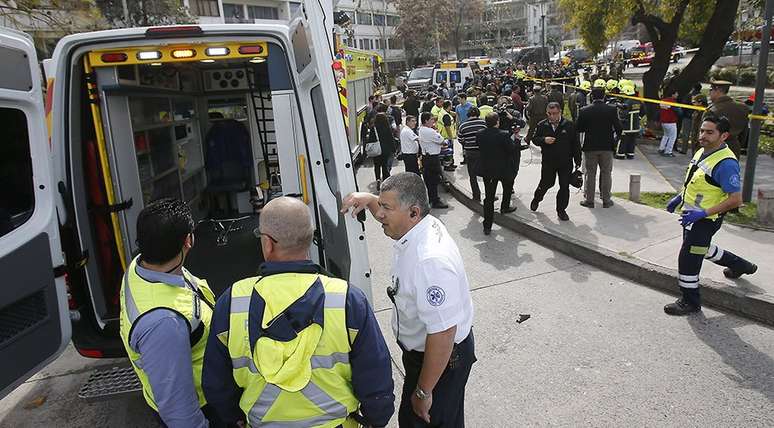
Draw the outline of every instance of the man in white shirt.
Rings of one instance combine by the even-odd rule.
[[[417,156],[419,151],[418,135],[414,131],[417,121],[414,116],[410,115],[406,117],[406,124],[402,129],[400,134],[401,152],[402,158],[406,171],[420,175]]]
[[[444,143],[444,139],[438,131],[433,128],[435,119],[431,113],[423,112],[421,115],[421,125],[418,132],[419,138],[419,142],[423,155],[423,176],[429,199],[432,208],[441,209],[448,208],[448,205],[441,201],[438,195],[437,187],[441,180],[441,170],[440,153]]]
[[[393,282],[387,293],[395,305],[392,323],[394,333],[403,352],[402,358],[406,374],[399,413],[399,427],[464,427],[464,401],[465,387],[472,365],[476,361],[472,329],[473,310],[469,287],[459,250],[441,221],[429,214],[430,207],[426,191],[419,176],[404,172],[392,176],[383,182],[379,196],[360,192],[353,193],[344,198],[342,212],[352,211],[353,216],[367,208],[382,225],[385,235],[395,240],[391,275]]]

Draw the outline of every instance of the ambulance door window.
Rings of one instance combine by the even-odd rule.
[[[12,108],[0,108],[0,129],[6,130],[0,149],[0,237],[5,235],[24,224],[32,215],[34,208],[34,195],[33,178],[27,119],[23,111]]]
[[[455,83],[453,84],[461,83],[461,72],[459,71],[450,71],[449,73],[450,79],[450,83]]]
[[[436,72],[435,83],[438,84],[448,81],[447,80],[447,72],[445,71],[438,71]]]

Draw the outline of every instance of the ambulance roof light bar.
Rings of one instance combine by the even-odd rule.
[[[185,25],[183,26],[173,26],[151,27],[146,30],[145,35],[148,38],[159,38],[182,37],[193,37],[200,36],[204,33],[200,26],[192,25]]]

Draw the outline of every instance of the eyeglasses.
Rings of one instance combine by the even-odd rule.
[[[263,236],[264,236],[270,239],[273,243],[277,244],[278,242],[276,239],[269,234],[261,232],[256,228],[253,232],[256,237],[259,238]]]

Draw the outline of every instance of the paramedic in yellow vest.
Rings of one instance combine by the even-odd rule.
[[[442,109],[439,113],[437,122],[436,124],[439,132],[444,139],[444,147],[442,148],[441,155],[442,162],[445,171],[454,171],[457,167],[454,162],[454,141],[457,136],[457,128],[452,110],[452,102],[448,100],[445,100],[442,105]]]
[[[669,315],[684,315],[701,310],[701,302],[699,288],[699,275],[703,260],[707,259],[726,268],[722,271],[727,278],[735,279],[744,274],[754,274],[757,270],[757,266],[728,251],[721,248],[712,243],[713,235],[719,230],[725,213],[742,205],[739,163],[731,150],[726,144],[730,129],[730,123],[725,117],[709,116],[704,118],[700,128],[699,143],[701,147],[691,161],[687,171],[682,192],[674,197],[667,205],[667,211],[673,212],[680,207],[682,211],[680,221],[683,228],[683,241],[678,260],[679,284],[682,295],[677,301],[666,305],[663,310]]]
[[[206,282],[195,277],[182,266],[194,242],[194,221],[187,205],[179,200],[163,199],[151,203],[142,210],[137,219],[137,242],[140,253],[129,265],[124,276],[120,293],[120,335],[134,369],[142,385],[145,400],[167,427],[198,427],[221,426],[205,400],[201,387],[202,364],[212,311],[216,299]]]
[[[434,102],[435,104],[431,109],[431,113],[436,120],[437,121],[438,121],[440,116],[444,109],[443,108],[444,99],[439,96],[434,98]]]
[[[345,281],[333,277],[309,259],[314,229],[308,207],[296,198],[282,197],[270,201],[262,211],[258,230],[264,261],[257,276],[238,281],[219,298],[213,315],[211,332],[207,345],[203,375],[203,388],[209,403],[223,420],[229,423],[246,420],[250,426],[357,427],[358,421],[367,426],[381,427],[387,425],[394,411],[394,396],[390,354],[373,312],[363,292]]]

